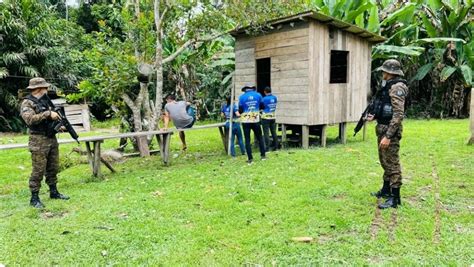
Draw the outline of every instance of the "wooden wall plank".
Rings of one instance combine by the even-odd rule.
[[[308,42],[308,36],[306,35],[304,36],[292,38],[282,39],[278,41],[270,40],[268,42],[264,42],[256,43],[255,50],[258,52],[267,50],[272,49],[287,47],[303,44],[307,44]]]
[[[284,63],[291,62],[298,62],[308,60],[308,53],[309,52],[305,51],[304,52],[292,54],[275,56],[272,56],[272,63],[281,63],[286,62]]]
[[[285,39],[291,39],[306,36],[308,35],[308,29],[309,27],[307,23],[306,23],[296,28],[280,30],[280,31],[264,35],[258,36],[255,37],[255,43],[257,44],[262,43],[279,41]]]
[[[260,51],[256,51],[255,54],[255,58],[259,59],[260,58],[264,58],[276,56],[287,55],[291,55],[301,53],[307,53],[308,48],[308,44],[298,44],[300,45],[296,45],[289,47],[284,47],[267,50]]]

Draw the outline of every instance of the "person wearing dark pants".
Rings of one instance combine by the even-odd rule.
[[[43,177],[45,177],[46,183],[50,189],[50,198],[55,199],[68,200],[69,197],[60,193],[57,188],[57,176],[59,169],[59,154],[58,143],[55,133],[54,126],[54,122],[60,119],[59,114],[55,112],[47,95],[48,89],[51,85],[42,78],[38,77],[30,80],[27,88],[31,93],[24,99],[21,105],[21,116],[25,122],[29,129],[29,141],[28,145],[31,153],[32,163],[32,171],[29,182],[31,194],[30,205],[36,208],[45,208],[39,197],[39,193]]]
[[[395,208],[401,204],[400,189],[402,185],[402,176],[399,153],[403,129],[402,123],[404,115],[404,111],[405,99],[408,93],[407,81],[401,78],[404,74],[401,68],[401,64],[396,60],[390,59],[383,63],[383,65],[376,70],[382,71],[383,81],[382,88],[376,92],[375,104],[367,118],[368,121],[377,120],[376,133],[380,163],[384,170],[382,188],[377,192],[371,193],[378,198],[387,198],[386,201],[378,206],[380,209]]]
[[[264,161],[266,157],[265,152],[265,146],[263,142],[262,134],[261,129],[259,123],[242,123],[243,130],[244,134],[246,151],[248,156],[248,163],[252,163],[253,160],[251,142],[251,131],[255,132],[254,133],[255,138],[259,140],[259,148],[262,161],[263,159]]]
[[[263,96],[262,119],[261,125],[262,124],[265,143],[266,151],[269,151],[270,149],[274,150],[278,149],[278,139],[276,131],[276,126],[275,113],[277,105],[277,97],[272,94],[270,86],[264,89],[265,98]],[[269,135],[270,131],[272,136],[272,147],[270,147],[270,140]]]
[[[252,84],[246,84],[242,89],[243,93],[239,98],[239,111],[241,114],[241,122],[244,133],[245,143],[248,159],[248,163],[251,164],[253,160],[251,142],[251,131],[254,131],[255,137],[259,142],[259,147],[262,160],[266,159],[264,142],[262,136],[260,124],[260,112],[259,112],[262,101],[262,96],[256,92],[256,87]]]

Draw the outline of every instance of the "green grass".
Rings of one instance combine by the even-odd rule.
[[[104,179],[91,179],[89,166],[76,153],[68,156],[74,162],[83,162],[61,172],[59,178],[61,191],[71,196],[69,202],[49,200],[45,185],[40,193],[46,209],[41,211],[29,207],[28,177],[31,169],[30,156],[27,150],[0,151],[0,263],[7,265],[156,265],[255,265],[445,265],[468,266],[474,263],[474,146],[465,146],[468,134],[468,120],[407,120],[402,141],[401,157],[404,173],[404,185],[402,189],[402,208],[382,211],[374,224],[376,200],[368,195],[380,187],[382,170],[378,162],[373,125],[368,128],[368,140],[363,141],[361,136],[349,137],[347,146],[332,142],[324,149],[317,147],[307,150],[293,149],[270,153],[267,161],[256,161],[253,166],[247,166],[245,156],[233,160],[224,155],[217,129],[194,131],[187,133],[189,151],[185,154],[180,153],[178,135],[173,136],[170,167],[163,166],[160,157],[130,158],[124,163],[115,163],[118,173],[112,174],[103,167]],[[25,142],[26,136],[0,136],[0,143]],[[308,236],[315,238],[313,243],[295,243],[291,237]],[[60,146],[62,156],[66,156],[74,145]],[[118,140],[105,142],[106,149],[116,147]],[[336,127],[330,127],[329,138],[337,137]],[[437,171],[439,182],[433,177],[433,165]],[[435,203],[439,192],[439,211]]]

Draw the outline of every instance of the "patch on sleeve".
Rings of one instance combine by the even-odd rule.
[[[403,90],[399,89],[398,91],[397,89],[396,95],[401,97],[402,96],[406,95],[405,94]]]

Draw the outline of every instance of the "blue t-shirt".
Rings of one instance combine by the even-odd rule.
[[[262,101],[262,96],[258,93],[253,90],[247,90],[244,94],[239,97],[239,110],[240,108],[242,112],[241,115],[241,122],[244,123],[258,123],[260,120],[260,116],[259,112],[260,108],[260,105]]]
[[[226,120],[229,121],[230,119],[230,105],[227,105],[227,104],[222,107],[221,112],[224,113]],[[238,108],[236,104],[234,104],[233,111],[234,112],[233,117],[234,122],[238,117],[236,113],[238,112]]]
[[[267,95],[268,96],[263,97],[263,102],[262,119],[275,119],[275,113],[277,105],[277,97],[271,94]]]

